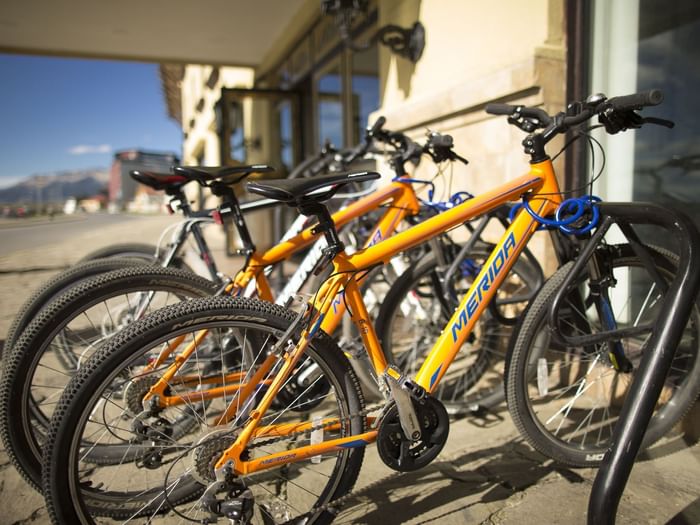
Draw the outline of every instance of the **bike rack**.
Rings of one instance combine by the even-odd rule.
[[[642,358],[637,376],[623,405],[618,423],[613,431],[612,446],[606,453],[593,485],[588,506],[588,525],[614,524],[618,505],[643,440],[644,435],[665,380],[700,286],[700,236],[697,229],[687,216],[654,204],[640,203],[600,203],[601,219],[600,225],[587,247],[582,252],[570,275],[571,280],[587,261],[586,253],[590,254],[610,226],[615,223],[630,233],[632,224],[652,224],[664,227],[675,234],[680,247],[678,272],[670,284],[658,318],[655,323],[645,352]]]

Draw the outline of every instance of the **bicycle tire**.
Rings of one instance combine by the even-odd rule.
[[[155,255],[158,248],[154,245],[143,243],[119,243],[106,246],[90,252],[81,258],[78,263],[99,259],[115,257],[129,257],[141,259],[147,262],[155,263],[156,259]]]
[[[524,314],[508,351],[506,377],[506,393],[509,410],[516,427],[532,446],[545,455],[563,464],[575,467],[595,467],[600,465],[604,454],[610,446],[612,433],[626,390],[634,375],[618,372],[602,357],[605,351],[597,347],[594,351],[549,343],[547,317],[550,303],[574,264],[569,262],[557,271],[545,284]],[[688,411],[700,392],[700,360],[698,356],[698,327],[700,323],[700,305],[695,304],[681,346],[677,349],[672,371],[666,379],[664,391],[646,431],[642,445],[645,449],[666,434]],[[640,262],[628,245],[618,245],[618,254],[613,261],[613,267],[623,271],[628,267],[630,278],[640,283],[644,277],[638,270]],[[651,252],[656,267],[665,279],[670,279],[677,267],[676,258],[664,250],[652,247]],[[629,294],[625,294],[624,309],[617,313],[639,322],[649,318],[643,310],[650,304],[649,313],[659,302],[653,286],[649,286],[649,301],[644,301],[638,313],[628,311]],[[636,366],[644,349],[643,345],[630,338],[624,348],[626,356]],[[566,312],[558,312],[562,323],[576,314],[589,325],[588,316],[569,301]],[[596,411],[600,411],[600,421],[596,423]],[[581,423],[573,419],[580,414]],[[573,389],[573,398],[566,397]],[[578,281],[585,282],[585,278],[579,276]],[[566,325],[576,327],[573,321]]]
[[[412,375],[417,371],[414,364],[420,365],[448,320],[447,313],[451,314],[455,307],[442,291],[443,286],[437,273],[439,263],[435,254],[430,251],[397,279],[384,300],[375,324],[378,336],[389,360],[399,365],[402,370]],[[468,343],[472,350],[462,349],[447,374],[433,394],[441,400],[450,414],[456,415],[492,408],[502,403],[505,398],[502,380],[507,338],[511,332],[511,328],[498,322],[490,316],[491,310],[486,310],[482,315]],[[429,319],[424,315],[415,315],[416,311],[408,307],[411,313],[406,320],[419,335],[421,342],[417,342],[399,324],[400,311],[406,307],[412,294],[415,303],[431,302],[424,310],[428,313]],[[532,275],[527,261],[518,260],[500,288],[505,290],[509,278]],[[404,336],[413,353],[402,359],[398,356],[394,334],[398,332]],[[477,247],[466,259],[473,261],[484,261],[491,251],[486,247]],[[462,291],[456,294],[460,297],[464,295]],[[422,319],[427,325],[419,324]]]
[[[76,361],[63,357],[64,348],[59,339],[64,331],[68,331],[73,321],[82,322],[86,316],[91,329],[98,330],[88,314],[94,305],[107,305],[109,301],[145,291],[157,292],[155,296],[149,298],[149,307],[161,301],[158,292],[172,293],[172,299],[210,296],[218,289],[212,282],[183,270],[140,265],[105,273],[78,282],[45,307],[27,327],[5,362],[5,368],[0,385],[0,437],[13,464],[30,485],[40,491],[41,447],[42,435],[48,422],[49,403],[67,382],[66,377],[74,372]],[[52,371],[51,377],[34,384],[39,369]],[[86,333],[80,336],[80,351],[91,351]],[[112,335],[100,333],[97,339],[102,342]],[[48,407],[42,411],[41,405]]]
[[[248,333],[259,331],[266,344],[272,336],[278,337],[288,329],[296,314],[271,304],[252,299],[223,297],[213,297],[173,305],[160,310],[131,325],[93,355],[65,389],[52,420],[45,449],[43,478],[49,514],[54,523],[94,523],[93,516],[119,518],[164,512],[162,489],[142,491],[140,486],[136,490],[142,500],[122,499],[117,491],[111,490],[109,480],[105,487],[90,483],[91,471],[78,480],[77,474],[82,438],[94,409],[102,396],[111,396],[115,389],[114,381],[123,381],[123,370],[130,370],[134,363],[144,362],[141,358],[173,338],[206,329],[209,336],[217,331],[237,330],[241,340],[263,341],[257,337],[248,338]],[[337,499],[351,490],[357,478],[364,454],[364,446],[326,454],[316,469],[333,462],[329,475],[304,467],[302,462],[287,464],[295,472],[288,496],[298,507],[309,499],[324,503]],[[329,337],[322,333],[314,338],[302,359],[311,359],[328,380],[340,412],[345,430],[354,434],[365,430],[365,418],[359,414],[364,406],[359,383],[342,352]],[[186,501],[188,507],[204,488],[185,469],[182,477],[172,484],[163,485],[156,483],[156,487],[174,487],[168,496],[172,508]],[[246,478],[247,487],[258,491],[258,485],[268,482],[266,471],[282,477],[291,475],[289,471],[268,470]],[[304,480],[304,476],[311,476],[317,484],[321,478],[326,484],[322,490],[316,488],[311,495],[295,488]],[[315,512],[305,523],[330,523],[335,515],[324,508]],[[269,512],[257,498],[265,492],[258,492],[255,502],[260,513]],[[149,477],[159,474],[155,469],[150,469]],[[323,402],[333,404],[325,394]],[[264,354],[264,343],[257,356]]]
[[[117,257],[126,257],[140,259],[146,263],[155,264],[160,264],[160,259],[155,255],[159,252],[162,256],[163,251],[154,245],[142,243],[118,243],[101,248],[89,253],[80,259],[78,263],[97,259]],[[193,271],[180,255],[176,255],[168,266],[192,272]]]
[[[9,355],[13,346],[31,320],[35,318],[43,307],[72,285],[79,281],[102,273],[146,263],[143,259],[119,257],[113,257],[104,259],[87,260],[77,264],[62,272],[43,283],[27,300],[20,308],[13,321],[6,335],[4,346],[4,355]]]

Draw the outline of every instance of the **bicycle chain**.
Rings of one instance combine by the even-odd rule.
[[[364,417],[377,410],[384,409],[388,406],[386,402],[380,402],[365,408],[359,412],[353,413],[341,419],[315,425],[305,430],[292,433],[288,435],[270,439],[249,445],[246,450],[262,447],[302,435],[309,434],[314,431],[324,429],[324,428],[348,421],[354,417]],[[312,515],[320,512],[329,511],[336,514],[340,509],[340,506],[354,495],[354,491],[351,491],[346,494],[336,499],[321,505],[315,506],[299,517]]]
[[[384,407],[386,403],[375,403],[377,404],[365,408],[358,412],[350,414],[341,419],[336,419],[310,427],[310,428],[274,438],[250,444],[245,449],[250,450],[294,438],[301,435],[309,434],[316,430],[320,430],[332,426],[349,421],[355,417],[363,417],[368,415],[374,411]]]

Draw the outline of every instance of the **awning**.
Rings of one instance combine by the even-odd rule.
[[[302,19],[318,15],[321,3],[317,0],[131,0],[106,1],[84,0],[58,1],[36,0],[0,1],[0,52],[106,58],[156,62],[195,63],[257,67],[266,60],[285,39],[290,27],[298,28]]]

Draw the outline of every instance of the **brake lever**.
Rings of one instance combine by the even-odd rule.
[[[644,123],[644,118],[633,110],[619,111],[612,108],[608,108],[600,113],[598,117],[599,122],[604,125],[607,133],[612,135],[621,131],[625,131],[629,129],[640,129]]]
[[[452,158],[461,162],[465,165],[469,165],[469,161],[458,154],[456,152],[452,151]]]
[[[642,119],[644,124],[653,124],[662,126],[666,127],[670,129],[674,128],[675,122],[670,120],[653,117],[646,117]]]

